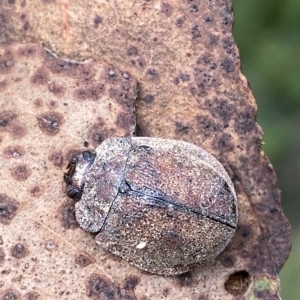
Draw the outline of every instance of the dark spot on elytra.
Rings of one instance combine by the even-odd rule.
[[[91,264],[92,263],[93,263],[92,259],[86,254],[84,253],[80,253],[75,259],[75,263],[81,267],[82,268],[83,268]]]
[[[61,222],[61,225],[66,229],[75,229],[79,227],[79,225],[76,218],[75,211],[75,202],[73,201],[68,200],[67,202],[63,203],[60,207],[58,211],[58,217]]]
[[[201,37],[202,36],[198,27],[198,25],[196,25],[192,27],[191,31],[192,35],[192,39],[195,40]]]
[[[3,263],[5,259],[5,253],[3,249],[4,248],[0,248],[0,265],[3,264]]]
[[[29,291],[31,292],[26,293],[24,297],[25,300],[35,300],[39,299],[40,295],[39,293],[38,295],[38,293],[34,291]]]
[[[48,112],[41,114],[38,118],[38,125],[42,132],[43,132],[47,135],[52,136],[56,135],[59,131],[60,127],[64,122],[64,118],[63,115],[57,112]]]
[[[16,166],[11,169],[11,174],[13,178],[17,181],[26,181],[30,176],[32,172],[28,165],[24,163],[22,163]]]
[[[182,26],[184,22],[184,18],[178,18],[175,23],[175,24],[177,27],[181,27]]]
[[[19,243],[15,244],[15,245],[11,247],[10,252],[12,256],[18,259],[22,258],[28,255],[29,254],[28,250],[26,246],[20,243]]]
[[[49,155],[48,159],[55,165],[53,166],[61,167],[63,164],[63,159],[62,152],[60,151],[54,151]]]
[[[37,50],[35,46],[27,46],[19,48],[18,53],[21,56],[30,57],[34,55],[35,53],[36,55]]]
[[[8,82],[5,80],[1,81],[0,82],[0,91],[4,91],[8,86]]]
[[[193,277],[191,272],[187,272],[176,276],[177,277],[177,281],[180,286],[185,287],[191,286],[193,283]]]
[[[104,20],[101,18],[102,17],[97,14],[94,19],[94,28],[97,29],[102,22]]]
[[[130,56],[137,56],[138,54],[138,48],[134,46],[130,46],[127,50],[127,55]]]
[[[11,134],[14,138],[20,138],[26,135],[27,131],[25,126],[18,121],[18,116],[15,112],[11,111],[2,111],[4,112],[0,112],[0,132],[7,132]]]
[[[8,4],[15,4],[15,0],[7,0]]]
[[[26,32],[30,27],[30,24],[27,20],[23,26],[23,28]]]
[[[10,72],[15,63],[14,57],[11,51],[6,51],[2,57],[0,59],[0,75],[1,73],[4,74]],[[1,19],[1,14],[0,17]]]
[[[1,296],[1,300],[17,300],[21,299],[21,297],[18,291],[17,291],[13,289],[9,289],[4,292],[3,292]]]
[[[123,284],[123,289],[128,290],[134,290],[137,285],[139,282],[139,278],[137,276],[131,275],[132,276],[128,276],[125,280]]]
[[[226,71],[226,73],[230,73],[234,71],[235,65],[233,60],[228,58],[224,60],[221,64],[222,69]]]
[[[31,78],[31,82],[36,85],[44,85],[48,84],[49,80],[49,75],[47,71],[43,68],[41,68],[37,70]]]
[[[148,68],[146,73],[153,79],[157,79],[159,78],[159,74],[156,69],[152,68]]]
[[[49,92],[53,93],[56,97],[60,97],[64,96],[66,90],[65,87],[54,82],[48,84],[48,88]]]
[[[121,298],[120,287],[115,284],[108,278],[94,273],[89,277],[87,282],[86,285],[86,292],[87,296],[92,298],[95,299],[117,299]]]
[[[142,99],[143,101],[149,104],[153,102],[155,99],[155,97],[154,96],[150,94],[146,94]]]
[[[3,153],[4,157],[9,158],[18,158],[24,155],[25,153],[25,152],[24,148],[18,145],[14,145],[16,146],[9,146],[4,149]]]
[[[11,221],[15,216],[17,214],[18,208],[19,203],[15,200],[12,198],[11,198],[4,194],[0,194],[0,223],[2,223],[4,225],[9,225]]]
[[[36,186],[31,187],[29,191],[30,191],[30,194],[34,197],[40,197],[42,194],[43,196],[43,194],[45,190],[43,186],[39,185],[34,185]]]
[[[175,133],[179,134],[182,133],[187,134],[189,129],[189,126],[187,125],[185,125],[181,122],[175,122]]]
[[[173,6],[167,2],[163,2],[161,5],[161,12],[165,14],[168,18],[169,17],[172,15],[173,11]]]
[[[246,271],[242,270],[243,271],[238,271],[230,275],[224,284],[225,288],[227,292],[234,296],[243,295],[247,290],[251,283],[251,278],[250,274]]]

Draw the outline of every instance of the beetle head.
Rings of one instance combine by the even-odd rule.
[[[68,172],[64,174],[64,180],[67,185],[67,193],[69,197],[79,201],[82,195],[85,182],[90,168],[95,160],[96,154],[89,151],[85,151],[79,155],[71,160],[67,166]]]

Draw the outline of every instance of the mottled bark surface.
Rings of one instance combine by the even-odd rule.
[[[0,264],[1,268],[0,295],[3,299],[202,299],[277,299],[279,286],[277,275],[288,256],[290,249],[290,227],[282,212],[275,171],[261,150],[262,130],[256,122],[257,105],[245,78],[241,73],[239,55],[232,36],[233,15],[230,0],[180,1],[71,1],[51,1],[2,0],[0,11],[0,158],[1,167],[0,196]],[[222,162],[234,182],[239,204],[239,219],[237,232],[226,249],[217,259],[194,271],[177,277],[163,277],[142,272],[97,246],[92,235],[79,228],[74,216],[74,203],[67,199],[62,178],[65,167],[72,156],[85,149],[93,149],[107,137],[133,134],[137,120],[136,135],[179,139],[191,142],[210,152]],[[55,53],[60,59],[42,49],[40,43]],[[94,60],[83,64],[77,63],[88,59]]]

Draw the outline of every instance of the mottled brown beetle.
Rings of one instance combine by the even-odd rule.
[[[125,138],[106,139],[96,150],[96,155],[86,150],[69,165],[69,172],[65,176],[69,196],[78,200],[76,204],[76,217],[81,227],[90,232],[97,232],[96,242],[107,250],[123,258],[137,267],[156,274],[171,275],[183,273],[216,257],[227,245],[236,229],[237,221],[237,201],[233,185],[227,173],[218,160],[201,148],[187,142],[154,138],[139,137]]]

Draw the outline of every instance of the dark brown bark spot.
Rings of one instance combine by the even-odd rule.
[[[12,198],[11,198],[4,194],[0,194],[0,223],[4,224],[5,225],[9,225],[11,221],[15,216],[17,214],[18,208],[19,203]]]
[[[65,93],[66,89],[64,86],[58,84],[53,82],[53,83],[48,84],[48,90],[53,93],[56,97],[63,97]]]
[[[43,186],[39,185],[36,185],[30,188],[30,194],[34,197],[40,197],[42,194],[43,196],[43,194],[45,190]]]
[[[125,280],[123,286],[123,288],[127,290],[131,290],[135,289],[135,288],[139,282],[139,278],[136,276],[131,275],[133,276],[128,276]]]
[[[10,252],[12,256],[18,259],[22,258],[28,255],[29,252],[26,246],[20,243],[19,243],[15,244],[15,245],[11,247]]]
[[[106,300],[111,299],[117,299],[121,298],[120,289],[120,287],[115,284],[109,279],[103,276],[101,276],[97,274],[92,274],[89,278],[86,285],[86,290],[87,296],[96,299]]]
[[[9,146],[4,149],[3,154],[5,158],[18,158],[24,155],[25,153],[25,152],[24,148],[18,145],[14,145],[16,146]]]
[[[14,179],[18,181],[26,181],[30,176],[32,172],[31,170],[26,164],[22,163],[16,166],[11,169],[11,174]]]
[[[63,163],[63,159],[62,152],[60,151],[53,151],[49,156],[49,160],[55,165],[53,166],[62,167]]]
[[[2,296],[1,300],[17,300],[21,299],[21,297],[19,293],[15,290],[11,289],[7,290],[2,294]]]
[[[34,291],[29,291],[31,292],[26,293],[24,297],[25,297],[26,300],[35,300],[39,299],[40,294],[38,294],[38,293]]]
[[[59,209],[58,212],[58,217],[61,222],[61,225],[66,229],[74,229],[79,227],[79,225],[76,218],[75,211],[75,202],[73,201],[67,201],[67,202],[62,204]]]
[[[81,253],[75,258],[75,263],[81,267],[82,268],[83,268],[87,266],[93,262],[91,258],[88,255]]]
[[[127,55],[130,56],[137,56],[138,54],[138,48],[134,46],[130,46],[127,50]]]
[[[59,131],[60,127],[64,122],[64,118],[63,115],[57,112],[48,112],[41,114],[38,118],[38,123],[39,127],[43,133],[44,132],[47,135],[52,136],[56,135]]]
[[[94,19],[94,28],[97,29],[102,22],[104,20],[101,18],[102,17],[97,14]]]
[[[161,6],[161,10],[163,14],[164,13],[167,17],[170,17],[172,15],[173,11],[173,6],[167,2],[163,2]]]
[[[48,73],[45,69],[41,68],[39,68],[31,78],[31,82],[36,85],[43,85],[48,84],[49,80],[50,80],[49,77]]]
[[[3,263],[5,259],[5,253],[3,249],[4,248],[0,248],[0,265],[3,264]]]

